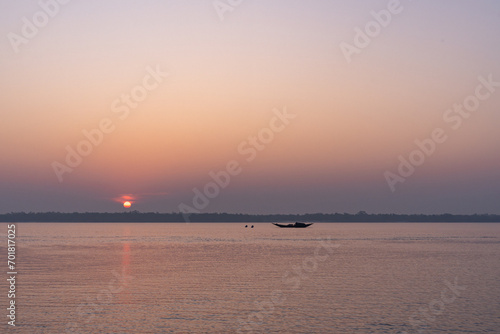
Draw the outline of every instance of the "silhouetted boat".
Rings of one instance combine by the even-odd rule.
[[[308,223],[294,222],[296,223],[286,224],[273,223],[273,225],[277,226],[281,228],[305,228],[313,224],[313,223],[306,224]]]

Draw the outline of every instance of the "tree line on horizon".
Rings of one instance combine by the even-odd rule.
[[[336,213],[328,214],[322,213],[300,214],[257,214],[213,213],[194,213],[190,214],[128,211],[111,213],[105,212],[75,212],[71,213],[57,212],[15,212],[0,214],[0,222],[288,222],[292,221],[311,222],[500,222],[500,215],[490,214],[459,215],[446,213],[442,214],[371,214],[361,211],[355,214],[345,213]]]

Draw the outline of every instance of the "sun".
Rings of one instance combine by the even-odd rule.
[[[130,208],[131,206],[131,202],[129,201],[125,201],[123,204],[124,207],[126,208]]]

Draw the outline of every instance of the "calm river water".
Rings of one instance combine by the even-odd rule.
[[[361,224],[317,223],[307,229],[282,229],[266,223],[254,223],[245,228],[245,223],[167,223],[163,224],[129,223],[17,223],[16,243],[16,328],[8,325],[7,244],[7,224],[0,224],[2,269],[0,306],[3,311],[2,332],[23,333],[500,333],[500,224]]]

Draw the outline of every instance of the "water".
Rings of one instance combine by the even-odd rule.
[[[64,224],[18,223],[17,228],[17,257],[16,329],[8,328],[6,314],[8,287],[4,278],[0,282],[3,328],[23,333],[405,333],[500,333],[500,224],[317,224],[305,229],[280,229],[269,224],[256,223],[254,230],[241,223],[193,224],[100,224],[78,223]],[[1,257],[7,257],[6,240],[7,224],[0,224],[2,240]]]

